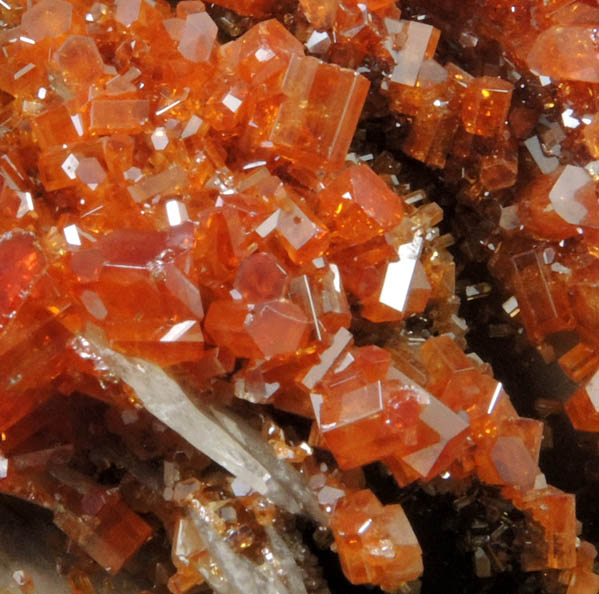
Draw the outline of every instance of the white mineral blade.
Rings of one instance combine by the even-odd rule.
[[[289,589],[292,594],[308,594],[300,570],[286,542],[272,525],[267,525],[265,528],[266,533],[269,538],[272,550],[276,556],[277,564],[282,571],[281,574],[285,576]],[[270,565],[271,574],[274,568]]]
[[[196,448],[242,480],[256,491],[265,495],[269,495],[269,489],[266,483],[270,477],[268,471],[246,452],[244,448],[238,443],[210,417],[196,407],[183,391],[180,386],[159,367],[149,362],[134,358],[130,359],[107,348],[90,341],[92,345],[114,374],[133,389],[148,411],[180,435]]]
[[[88,338],[90,345],[115,375],[132,388],[148,412],[176,432],[194,447],[213,460],[254,490],[266,496],[277,505],[294,514],[304,512],[321,523],[327,523],[324,514],[300,475],[284,461],[278,459],[270,446],[242,420],[225,411],[202,411],[192,402],[180,386],[157,365],[137,358],[128,358]]]
[[[216,575],[206,568],[199,568],[200,572],[212,588],[219,594],[297,594],[302,594],[302,591],[290,591],[278,578],[264,575],[257,566],[251,563],[248,559],[237,554],[228,544],[213,528],[206,510],[201,505],[197,504],[189,508],[189,513],[208,552],[220,571],[220,575]]]
[[[245,450],[248,454],[258,459],[268,472],[267,484],[269,489],[269,496],[274,502],[295,513],[303,512],[322,524],[327,524],[326,516],[319,506],[312,492],[307,486],[299,473],[286,462],[277,458],[272,449],[263,439],[259,433],[251,428],[242,419],[225,409],[212,407],[211,412],[219,423]]]

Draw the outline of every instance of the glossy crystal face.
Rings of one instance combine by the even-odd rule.
[[[539,463],[541,448],[560,441],[538,420],[520,416],[490,365],[468,350],[460,300],[484,304],[469,319],[475,332],[484,324],[489,337],[512,337],[515,363],[528,340],[572,391],[558,394],[565,405],[540,400],[537,410],[566,414],[577,432],[599,432],[598,332],[599,114],[596,97],[599,10],[589,3],[565,1],[461,3],[450,0],[298,0],[180,1],[0,0],[0,492],[45,507],[69,541],[59,563],[73,592],[91,594],[94,571],[130,576],[148,591],[272,594],[321,594],[329,590],[292,518],[301,515],[317,526],[320,544],[335,551],[349,583],[411,593],[427,568],[410,493],[453,497],[457,513],[480,491],[485,526],[502,524],[484,537],[467,533],[476,576],[487,579],[515,566],[574,594],[597,593],[593,545],[578,538],[574,496],[548,485]],[[375,473],[394,485],[379,501]],[[16,572],[19,591],[30,593],[34,581]],[[529,376],[550,372],[530,365]]]

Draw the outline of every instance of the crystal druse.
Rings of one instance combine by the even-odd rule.
[[[458,203],[488,214],[489,234],[473,233],[465,258],[486,262],[505,295],[505,326],[521,324],[528,339],[576,385],[564,408],[576,431],[599,433],[599,204],[596,191],[599,180],[599,8],[576,0],[488,0],[475,4],[450,0],[220,0],[216,2],[147,0],[0,0],[0,492],[46,508],[64,537],[55,544],[61,572],[74,594],[100,593],[97,576],[131,576],[130,592],[253,594],[325,594],[330,589],[298,528],[299,518],[316,530],[322,547],[334,550],[349,582],[414,593],[425,566],[420,542],[400,501],[381,502],[361,468],[377,462],[401,490],[414,484],[459,495],[483,483],[520,516],[513,562],[523,571],[551,577],[553,592],[598,594],[594,545],[579,538],[574,496],[548,484],[539,466],[544,423],[520,416],[491,367],[467,349],[459,295],[470,301],[484,296],[484,282],[459,289],[452,246],[458,232],[412,173],[425,167]],[[474,572],[481,578],[508,568],[487,544],[473,547]],[[364,120],[388,121],[375,153],[358,150],[370,143]],[[35,592],[35,579],[15,571],[10,592]],[[576,337],[561,351],[556,336]]]

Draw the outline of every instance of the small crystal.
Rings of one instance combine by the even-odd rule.
[[[92,129],[99,133],[108,133],[119,132],[128,133],[141,131],[143,126],[147,121],[149,114],[149,101],[142,99],[122,99],[118,100],[108,99],[96,99],[91,102],[90,120]]]
[[[169,143],[169,139],[168,134],[166,128],[162,127],[157,127],[151,135],[151,142],[155,149],[159,151],[163,150],[167,147]]]
[[[106,177],[106,173],[96,158],[82,158],[79,162],[76,169],[76,177],[83,183],[89,185],[96,185],[102,183]]]
[[[549,194],[551,202],[556,212],[567,222],[576,225],[585,224],[589,216],[589,207],[596,202],[594,187],[592,179],[584,168],[571,165],[567,165],[563,170]],[[586,193],[592,194],[587,198]]]
[[[192,13],[187,16],[178,49],[184,57],[193,62],[205,62],[209,60],[216,40],[217,30],[217,26],[206,12],[201,12],[197,13]]]
[[[142,0],[117,0],[116,5],[116,13],[115,17],[116,21],[128,27],[134,23],[138,18],[141,6]]]
[[[485,76],[473,79],[466,89],[462,105],[462,121],[466,130],[470,133],[485,136],[492,136],[504,127],[511,101],[513,84],[496,77]]]
[[[65,80],[74,85],[89,86],[103,74],[104,70],[104,64],[102,58],[94,40],[88,37],[80,36],[70,36],[58,50],[54,56],[54,60],[62,72]]]
[[[529,151],[542,173],[545,174],[551,173],[556,170],[559,165],[559,160],[555,157],[546,157],[542,150],[540,142],[536,135],[525,140],[524,144]]]
[[[422,237],[415,237],[413,241],[402,245],[399,249],[399,260],[388,265],[379,299],[382,304],[386,305],[399,312],[405,311],[411,291],[427,287],[426,274],[420,280],[416,275],[419,268],[419,260],[423,242]]]
[[[387,28],[392,27],[391,33],[399,37],[406,37],[400,51],[395,51],[392,47],[388,47],[393,55],[395,63],[394,69],[391,75],[391,81],[409,86],[415,86],[420,69],[424,60],[433,56],[440,36],[440,31],[429,25],[415,21],[401,21],[397,23],[386,19]]]
[[[559,80],[559,79],[583,81],[594,83],[599,82],[599,66],[596,62],[597,41],[593,25],[577,24],[568,24],[563,26],[556,25],[544,31],[538,36],[527,57],[527,61],[530,68],[540,74]]]
[[[39,41],[49,38],[56,38],[67,32],[71,27],[73,6],[70,3],[62,0],[41,0],[23,14],[22,23],[30,38],[35,41]]]

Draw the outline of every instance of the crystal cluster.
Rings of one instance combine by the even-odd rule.
[[[89,558],[111,575],[133,567],[143,548],[157,592],[184,593],[199,587],[225,594],[322,594],[329,590],[293,522],[301,514],[327,535],[349,581],[394,591],[419,578],[424,569],[421,546],[401,504],[379,502],[360,469],[381,461],[401,489],[412,484],[490,484],[525,517],[519,563],[525,572],[554,570],[570,594],[597,594],[599,579],[593,571],[594,547],[578,540],[574,496],[548,485],[538,465],[544,424],[519,415],[488,365],[464,349],[465,322],[459,318],[451,235],[440,230],[444,211],[415,184],[402,180],[402,164],[390,153],[349,152],[361,115],[381,112],[405,124],[396,149],[442,174],[464,204],[493,203],[497,226],[484,245],[493,271],[511,297],[511,313],[540,348],[562,331],[576,331],[580,341],[559,359],[564,371],[580,386],[565,407],[576,429],[599,432],[596,272],[598,149],[595,98],[597,9],[578,2],[509,4],[493,0],[472,15],[465,2],[414,0],[399,8],[392,0],[301,0],[285,4],[269,0],[179,1],[174,8],[162,0],[0,2],[0,370],[0,491],[48,508],[76,557],[64,563],[74,592],[92,593]],[[272,409],[303,418],[311,433],[287,432],[271,419]],[[443,34],[462,48],[441,60],[438,46]],[[426,331],[413,331],[414,319],[428,318]],[[170,548],[166,562],[152,547]]]

